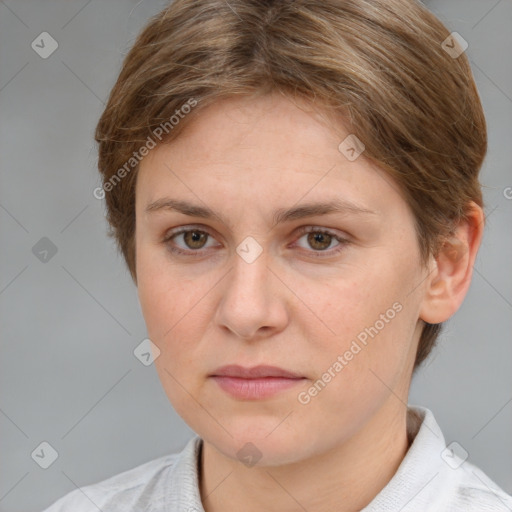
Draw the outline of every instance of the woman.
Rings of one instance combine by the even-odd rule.
[[[475,511],[512,509],[512,499],[444,438],[431,410],[406,405],[412,374],[429,354],[443,325],[459,308],[469,287],[484,225],[483,202],[478,176],[487,148],[485,119],[462,42],[418,1],[325,0],[312,2],[202,1],[177,0],[148,23],[127,56],[96,131],[103,186],[94,193],[106,201],[108,222],[137,287],[149,338],[147,345],[170,403],[197,434],[181,453],[159,458],[99,483],[75,490],[46,510],[51,511],[272,511]]]

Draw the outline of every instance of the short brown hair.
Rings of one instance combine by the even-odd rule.
[[[263,94],[274,91],[320,103],[333,112],[341,112],[350,122],[351,131],[366,145],[364,155],[388,173],[399,186],[414,215],[420,250],[424,262],[437,251],[444,237],[449,234],[454,223],[465,218],[470,200],[484,207],[478,175],[487,150],[487,135],[485,118],[468,60],[464,52],[456,57],[446,51],[444,44],[451,33],[436,16],[416,0],[229,0],[175,0],[165,9],[149,20],[125,58],[119,75],[96,129],[95,138],[99,145],[99,170],[102,176],[110,236],[114,237],[135,283],[135,190],[138,162],[132,158],[162,124],[168,127],[163,142],[172,140],[201,109],[222,98]],[[441,330],[442,324],[424,324],[414,368],[428,356]],[[199,103],[190,114],[182,116],[177,124],[169,122],[190,99]]]

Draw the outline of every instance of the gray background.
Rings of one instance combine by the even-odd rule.
[[[134,285],[112,241],[106,238],[103,202],[94,198],[91,191],[99,185],[93,131],[118,72],[122,58],[147,19],[166,5],[164,1],[109,0],[11,1],[0,1],[0,150],[1,160],[0,215],[1,236],[0,309],[1,318],[0,401],[1,454],[0,511],[39,510],[78,486],[96,482],[164,454],[179,451],[193,433],[170,406],[152,366],[145,367],[134,356],[133,349],[147,336]],[[510,335],[512,328],[512,239],[510,235],[512,200],[506,198],[505,188],[512,186],[512,30],[512,0],[437,0],[426,3],[450,29],[458,32],[470,43],[467,51],[488,120],[489,148],[481,179],[485,186],[487,228],[469,293],[460,311],[448,324],[435,354],[413,382],[410,403],[431,407],[445,434],[447,442],[456,441],[469,452],[469,458],[509,493],[512,489],[512,384]],[[48,59],[42,59],[30,46],[42,31],[50,32],[60,46]],[[45,471],[30,456],[42,441],[48,441],[59,453],[57,460]],[[58,250],[45,264],[33,254],[32,247],[46,236]]]

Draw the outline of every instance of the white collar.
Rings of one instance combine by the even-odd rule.
[[[395,474],[388,483],[362,512],[426,512],[452,509],[449,504],[456,506],[462,503],[466,512],[483,510],[478,505],[484,498],[499,507],[491,510],[510,510],[502,506],[510,507],[509,497],[478,468],[447,449],[442,432],[430,409],[418,406],[409,406],[407,413],[408,434],[413,441]],[[200,453],[203,440],[197,435],[192,438],[178,455],[163,481],[163,492],[166,512],[185,511],[204,512],[201,500],[198,480]]]

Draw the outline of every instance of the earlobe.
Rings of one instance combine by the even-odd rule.
[[[484,224],[484,216],[482,208],[472,202],[466,219],[461,221],[454,230],[452,235],[446,238],[436,257],[432,257],[432,265],[426,281],[424,300],[420,312],[420,318],[428,323],[436,324],[448,320],[459,308],[465,297],[470,285],[477,253],[482,239]]]

